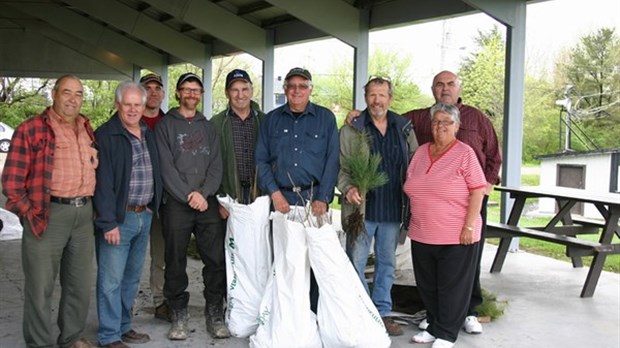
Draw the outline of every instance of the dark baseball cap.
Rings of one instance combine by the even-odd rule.
[[[245,70],[239,69],[235,69],[228,73],[226,77],[226,88],[230,87],[230,86],[234,81],[241,80],[249,83],[252,84],[252,82],[248,74]]]
[[[295,67],[288,72],[285,78],[285,80],[287,80],[292,77],[295,76],[299,76],[311,81],[312,81],[312,76],[310,72],[306,69],[298,67]]]
[[[159,85],[163,87],[163,82],[160,75],[159,75],[155,73],[149,73],[140,78],[140,83],[141,85],[145,85],[150,82],[155,82],[159,84]]]
[[[193,73],[189,72],[181,75],[178,80],[176,85],[176,89],[179,89],[182,84],[187,81],[194,81],[199,83],[202,88],[204,88],[202,81],[199,76]]]

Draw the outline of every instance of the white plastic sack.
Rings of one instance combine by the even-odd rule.
[[[7,210],[0,208],[0,218],[3,222],[3,227],[0,233],[0,241],[5,240],[13,240],[22,238],[23,228],[17,216],[11,212]]]
[[[380,316],[343,249],[333,226],[327,224],[319,228],[309,227],[305,228],[308,245],[310,262],[316,278],[320,291],[318,306],[318,323],[320,335],[324,347],[335,348],[345,347],[366,348],[385,348],[390,347],[391,341]]]
[[[250,347],[255,348],[321,348],[322,346],[316,322],[316,316],[310,309],[309,291],[310,285],[310,267],[304,227],[301,223],[288,220],[286,215],[276,212],[272,214],[273,229],[274,269],[272,283],[268,285],[259,310],[259,324],[256,334],[250,337]]]
[[[258,197],[252,204],[246,205],[237,203],[229,195],[223,198],[218,197],[220,204],[230,212],[227,223],[225,255],[226,253],[227,296],[226,323],[232,335],[238,337],[247,337],[254,333],[258,325],[257,319],[259,312],[259,306],[268,280],[272,272],[272,255],[269,237],[269,226],[270,200],[268,196]]]

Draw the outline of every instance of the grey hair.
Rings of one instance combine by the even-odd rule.
[[[445,113],[451,116],[452,120],[453,121],[457,124],[460,125],[460,113],[459,108],[451,104],[443,103],[436,103],[431,107],[430,112],[430,116],[431,120],[436,113],[441,112]]]
[[[364,93],[365,97],[368,92],[369,87],[371,84],[380,85],[387,83],[388,89],[388,94],[391,98],[393,95],[393,90],[391,81],[389,79],[381,77],[371,77],[371,79],[363,86],[364,90]]]
[[[81,82],[80,78],[73,74],[66,74],[61,76],[56,80],[52,89],[54,93],[58,91],[60,83],[64,80],[67,79],[71,79]]]
[[[146,104],[147,97],[147,93],[144,87],[140,84],[131,80],[127,80],[120,83],[117,87],[115,91],[115,103],[121,103],[124,93],[129,90],[137,90],[141,93],[142,104]]]

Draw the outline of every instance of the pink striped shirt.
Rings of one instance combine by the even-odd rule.
[[[478,189],[486,186],[486,179],[475,154],[471,147],[457,140],[450,148],[439,157],[433,161],[430,154],[430,143],[426,143],[418,148],[408,168],[404,191],[408,196],[411,202],[411,220],[409,228],[409,238],[420,243],[436,245],[460,244],[459,238],[464,225],[470,198],[470,191]],[[480,241],[481,218],[478,214],[474,228],[474,241]]]

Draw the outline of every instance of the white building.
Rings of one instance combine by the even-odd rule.
[[[593,192],[620,193],[620,148],[614,149],[579,152],[566,152],[539,156],[541,163],[540,186],[555,186],[579,188]],[[598,219],[602,217],[594,205],[588,204],[584,205],[578,204],[573,208],[573,212],[587,218]],[[539,202],[539,212],[544,213],[553,213],[556,208],[554,199],[542,198]]]

